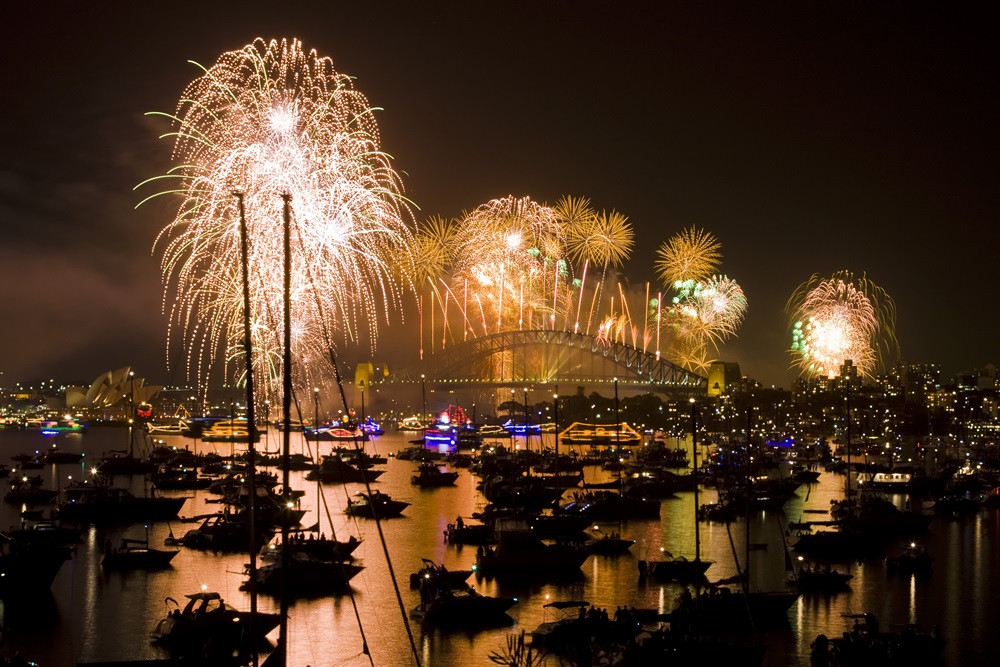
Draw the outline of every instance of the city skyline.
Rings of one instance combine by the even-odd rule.
[[[489,199],[512,194],[552,202],[562,195],[588,196],[598,207],[622,211],[636,227],[637,250],[623,270],[635,287],[655,278],[653,250],[681,228],[696,224],[714,233],[724,245],[724,270],[743,284],[749,304],[742,332],[718,355],[766,384],[791,385],[785,300],[809,275],[848,269],[876,279],[897,304],[901,358],[941,364],[944,377],[994,361],[990,332],[997,318],[973,286],[991,284],[989,254],[998,204],[989,189],[997,168],[988,161],[997,140],[989,125],[998,105],[989,74],[997,58],[983,22],[972,15],[883,7],[826,15],[818,8],[731,9],[723,13],[684,8],[607,14],[598,5],[554,3],[541,8],[513,5],[492,11],[458,5],[405,10],[391,21],[357,8],[317,15],[291,7],[281,16],[199,9],[199,20],[187,20],[183,4],[139,20],[117,3],[90,11],[20,8],[17,31],[8,26],[3,48],[13,66],[11,97],[24,102],[6,110],[0,213],[8,236],[1,247],[10,321],[0,339],[2,383],[53,376],[87,378],[110,368],[132,364],[150,378],[183,385],[183,358],[174,355],[170,374],[164,364],[166,316],[162,314],[159,261],[149,252],[156,234],[172,216],[172,203],[131,210],[142,198],[131,187],[165,169],[171,146],[156,138],[165,127],[144,113],[173,110],[182,88],[199,73],[187,59],[206,64],[256,37],[296,37],[332,60],[377,107],[382,142],[422,220],[434,214],[455,216]],[[394,353],[384,333],[375,358]]]

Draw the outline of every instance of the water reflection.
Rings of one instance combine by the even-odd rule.
[[[45,664],[69,664],[71,656],[87,661],[162,658],[163,654],[149,644],[149,632],[166,611],[164,600],[209,587],[239,609],[249,607],[247,594],[239,590],[247,557],[182,548],[169,571],[106,574],[100,568],[101,544],[143,531],[140,526],[88,530],[73,559],[64,565],[48,597],[32,610],[4,606],[5,637],[11,650],[19,649]],[[830,595],[803,595],[790,611],[791,626],[765,635],[770,644],[766,665],[807,665],[810,642],[820,633],[837,636],[852,624],[841,615],[873,610],[884,624],[912,621],[925,626],[940,625],[947,640],[946,654],[949,664],[975,664],[988,647],[987,623],[1000,612],[999,596],[991,595],[999,558],[1000,513],[990,512],[967,519],[936,518],[926,543],[935,559],[933,573],[925,578],[887,575],[882,559],[837,565],[855,575],[849,591]],[[694,496],[690,491],[662,501],[659,520],[632,520],[613,528],[636,543],[628,555],[589,558],[576,578],[564,581],[471,579],[479,593],[520,598],[510,612],[516,625],[469,634],[414,630],[424,664],[484,664],[488,653],[503,646],[509,633],[533,629],[546,618],[545,600],[580,599],[613,610],[620,604],[669,612],[683,587],[674,583],[639,583],[637,560],[656,558],[661,547],[676,555],[694,557]],[[417,605],[419,594],[408,589],[408,577],[426,557],[453,569],[468,569],[475,560],[475,547],[450,546],[442,538],[448,523],[481,509],[485,502],[475,488],[477,479],[463,469],[455,486],[425,491],[409,484],[416,464],[390,459],[376,487],[411,504],[400,519],[382,525],[407,609]],[[343,512],[348,497],[363,489],[361,485],[320,485],[292,472],[292,487],[305,491],[303,526],[317,523],[342,540],[353,534],[364,540],[354,555],[365,568],[351,584],[375,665],[410,665],[413,661],[375,526],[371,521],[350,519]],[[290,612],[290,665],[368,665],[350,598],[341,596],[294,602]],[[784,586],[784,527],[790,521],[830,518],[804,510],[828,511],[830,500],[842,497],[843,476],[824,474],[816,486],[802,487],[781,513],[758,513],[750,519],[750,544],[765,545],[751,551],[750,570],[755,588],[772,589]],[[712,581],[737,574],[735,556],[745,566],[747,540],[744,522],[701,524],[701,558],[716,561],[707,574]],[[87,464],[106,449],[120,449],[127,436],[122,429],[94,428],[84,436],[59,440],[60,448],[87,453],[82,465],[50,465],[40,472],[51,489],[88,474]],[[45,446],[36,431],[0,432],[0,460]],[[187,518],[219,510],[210,493],[167,491],[163,494],[189,497],[180,513]],[[166,536],[182,534],[197,523],[155,523],[150,529],[150,544],[161,544]],[[409,434],[388,434],[368,445],[382,454],[406,448]],[[230,450],[175,436],[165,438],[168,444],[228,454]],[[0,507],[0,526],[18,523],[17,507]],[[586,467],[586,481],[611,480],[610,474]],[[261,444],[272,452],[277,451],[278,434],[270,431]],[[262,611],[276,611],[276,601],[261,596]],[[699,500],[708,503],[717,498],[714,489],[704,489]],[[293,434],[293,451],[304,451],[300,434]],[[320,491],[330,513],[316,511]],[[143,493],[142,479],[131,479],[134,492]]]

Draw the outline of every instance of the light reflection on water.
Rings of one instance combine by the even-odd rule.
[[[52,588],[52,595],[26,608],[6,605],[4,612],[6,651],[21,650],[43,664],[71,664],[72,656],[84,661],[138,659],[164,657],[149,641],[149,633],[168,609],[165,598],[182,599],[204,585],[238,608],[248,608],[248,595],[238,590],[247,556],[223,555],[183,548],[167,572],[102,573],[100,547],[107,538],[116,543],[122,536],[143,537],[142,525],[125,528],[88,531],[72,562],[65,564]],[[938,624],[947,640],[948,664],[980,664],[986,655],[988,619],[996,619],[1000,604],[990,593],[1000,550],[994,546],[1000,531],[998,512],[985,512],[969,519],[936,518],[926,544],[935,558],[934,573],[925,578],[887,574],[882,561],[839,564],[855,575],[850,593],[802,597],[790,611],[788,630],[769,632],[767,665],[808,665],[809,644],[819,632],[837,636],[853,623],[841,614],[874,611],[884,624],[918,622],[926,629]],[[554,613],[543,609],[546,600],[585,599],[612,612],[619,604],[669,611],[681,587],[676,584],[638,584],[637,559],[658,557],[661,546],[675,555],[694,557],[693,493],[662,501],[660,521],[631,521],[621,527],[622,536],[637,540],[630,556],[589,558],[579,579],[561,582],[470,579],[482,594],[518,597],[520,602],[511,609],[514,626],[474,633],[414,632],[423,664],[488,664],[487,653],[501,647],[509,633],[531,630]],[[409,573],[419,567],[421,558],[430,558],[453,569],[468,569],[475,558],[475,548],[445,545],[442,534],[447,524],[484,506],[471,475],[463,470],[455,487],[424,491],[409,484],[416,463],[390,459],[376,487],[412,504],[401,519],[385,520],[383,527],[407,611],[418,603],[418,595],[408,588]],[[366,568],[351,582],[375,665],[409,665],[413,662],[374,523],[362,520],[356,523],[343,514],[346,498],[363,488],[356,485],[322,487],[338,538],[359,535],[365,540],[354,554]],[[349,597],[295,601],[290,610],[289,665],[367,665]],[[827,515],[803,514],[803,508],[828,509],[830,500],[842,497],[843,477],[825,474],[815,487],[803,487],[782,513],[759,513],[751,520],[751,542],[768,545],[752,552],[751,571],[755,588],[777,588],[785,583],[783,527],[788,521],[829,519]],[[716,561],[708,573],[712,580],[735,575],[734,551],[742,561],[745,553],[745,525],[701,524],[702,557]],[[128,440],[124,429],[94,428],[84,436],[65,436],[58,441],[65,450],[86,451],[90,460],[106,449],[121,449]],[[45,448],[51,442],[35,432],[0,431],[0,462],[19,452]],[[317,485],[292,472],[292,487],[305,490],[303,526],[317,522]],[[87,464],[51,466],[39,472],[52,487],[86,474]],[[183,517],[214,512],[221,506],[205,502],[216,497],[203,491],[169,493],[192,497],[181,510]],[[150,543],[161,544],[170,531],[179,536],[197,524],[176,522],[151,525]],[[367,446],[384,454],[405,448],[409,434],[387,434]],[[16,508],[0,507],[0,526],[16,524]],[[176,436],[165,438],[169,444],[196,446],[199,452],[213,447]],[[271,430],[262,446],[277,450],[280,434]],[[262,596],[259,605],[263,611],[277,610],[276,600]],[[587,467],[588,480],[608,479],[608,473]],[[715,500],[715,490],[705,489],[699,502]],[[302,451],[301,435],[293,434],[293,451]],[[143,492],[141,479],[132,479],[134,491]],[[229,454],[229,445],[216,445],[216,452]],[[331,525],[324,515],[321,524],[329,536]]]

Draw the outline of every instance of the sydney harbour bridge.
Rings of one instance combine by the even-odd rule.
[[[446,388],[450,386],[519,387],[530,384],[601,385],[616,382],[625,386],[666,394],[688,394],[706,391],[707,378],[682,368],[652,353],[624,343],[608,341],[587,333],[553,330],[523,330],[519,329],[491,334],[452,344],[425,355],[421,361],[394,371],[385,376],[376,373],[371,379],[372,383],[421,383],[433,387]]]

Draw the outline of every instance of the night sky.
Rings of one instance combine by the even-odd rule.
[[[866,273],[896,300],[898,337],[904,359],[940,363],[946,376],[996,361],[998,170],[998,49],[993,16],[972,6],[912,6],[908,3],[675,3],[652,11],[647,3],[536,2],[528,3],[407,3],[404,9],[385,3],[235,3],[227,10],[200,3],[5,3],[0,26],[4,74],[0,162],[0,273],[4,319],[0,332],[0,386],[43,378],[87,382],[106,369],[130,364],[153,382],[184,383],[179,354],[167,365],[159,261],[150,253],[155,236],[173,214],[170,202],[132,210],[142,197],[132,187],[167,169],[171,144],[156,138],[167,126],[144,112],[173,110],[182,88],[199,73],[188,59],[211,66],[219,54],[261,37],[297,37],[326,56],[378,107],[382,140],[421,216],[452,215],[509,193],[552,202],[564,194],[589,196],[596,208],[623,211],[636,227],[637,249],[623,273],[636,284],[655,279],[654,249],[684,226],[697,225],[714,233],[723,244],[723,271],[741,282],[750,305],[740,337],[719,355],[766,383],[790,385],[786,298],[809,275],[845,269]]]

